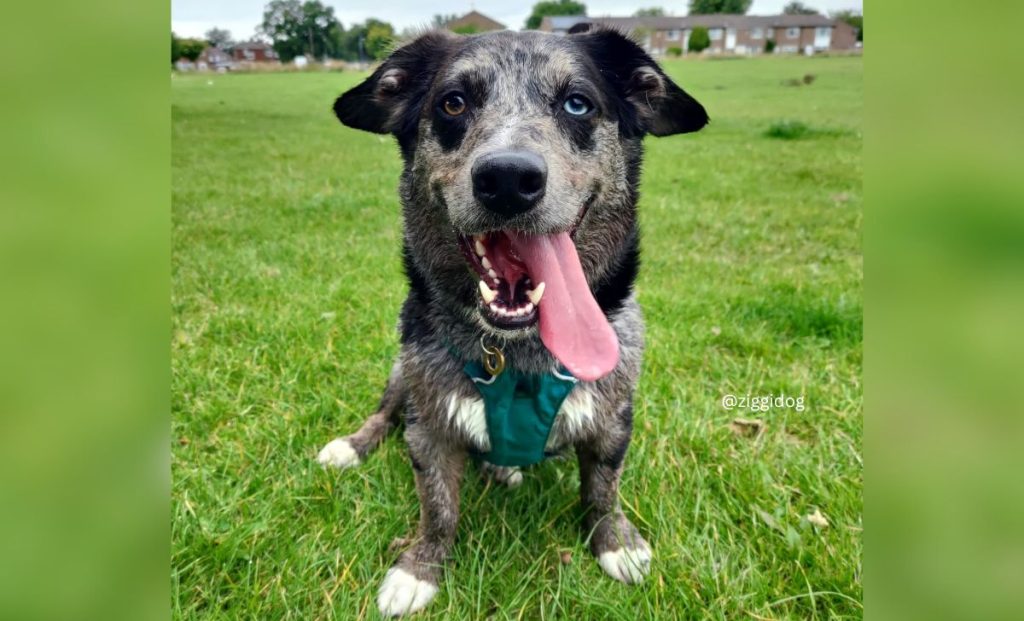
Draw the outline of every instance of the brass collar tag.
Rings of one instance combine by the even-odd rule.
[[[493,377],[500,375],[504,371],[506,363],[503,352],[497,346],[488,346],[484,341],[484,337],[481,337],[481,346],[484,353],[483,362],[484,368],[489,375]]]

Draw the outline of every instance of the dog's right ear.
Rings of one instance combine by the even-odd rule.
[[[459,38],[450,32],[438,30],[426,33],[394,51],[372,75],[359,85],[346,92],[335,101],[333,108],[335,114],[342,123],[353,128],[376,133],[396,133],[403,125],[402,121],[410,111],[417,112],[436,70],[454,47]]]

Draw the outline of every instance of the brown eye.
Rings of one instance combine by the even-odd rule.
[[[467,107],[464,98],[459,93],[453,93],[446,96],[445,97],[442,102],[442,108],[445,113],[451,116],[458,116],[464,113]]]

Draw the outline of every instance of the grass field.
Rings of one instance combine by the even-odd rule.
[[[620,496],[625,508],[656,551],[651,577],[635,588],[612,582],[589,556],[580,533],[575,462],[548,462],[531,469],[518,490],[491,487],[467,472],[457,546],[439,595],[417,619],[842,619],[862,617],[862,255],[862,61],[858,58],[768,58],[754,60],[669,62],[667,71],[707,107],[713,123],[698,135],[649,140],[641,203],[644,263],[637,288],[648,322],[646,363],[636,401],[636,429]],[[394,325],[405,290],[399,262],[400,226],[396,189],[401,160],[391,139],[344,129],[329,112],[333,98],[365,76],[335,73],[175,76],[172,81],[173,181],[173,389],[172,610],[176,619],[378,619],[374,598],[378,584],[395,557],[388,544],[414,528],[418,515],[411,468],[398,435],[356,471],[323,471],[313,460],[322,443],[351,430],[374,408],[398,345]],[[725,410],[723,395],[780,395],[805,396],[806,409]],[[738,417],[765,421],[760,435],[740,433],[729,424]],[[809,72],[818,78],[809,86],[782,85]],[[831,524],[821,528],[806,519],[817,509]],[[796,121],[808,131],[788,132]]]

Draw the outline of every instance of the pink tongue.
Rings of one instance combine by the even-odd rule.
[[[545,289],[539,305],[540,336],[547,349],[576,377],[585,381],[594,381],[610,373],[618,363],[619,349],[617,337],[590,291],[575,246],[567,232],[552,235],[520,236],[511,237],[512,247],[526,265],[533,284],[545,283]]]

